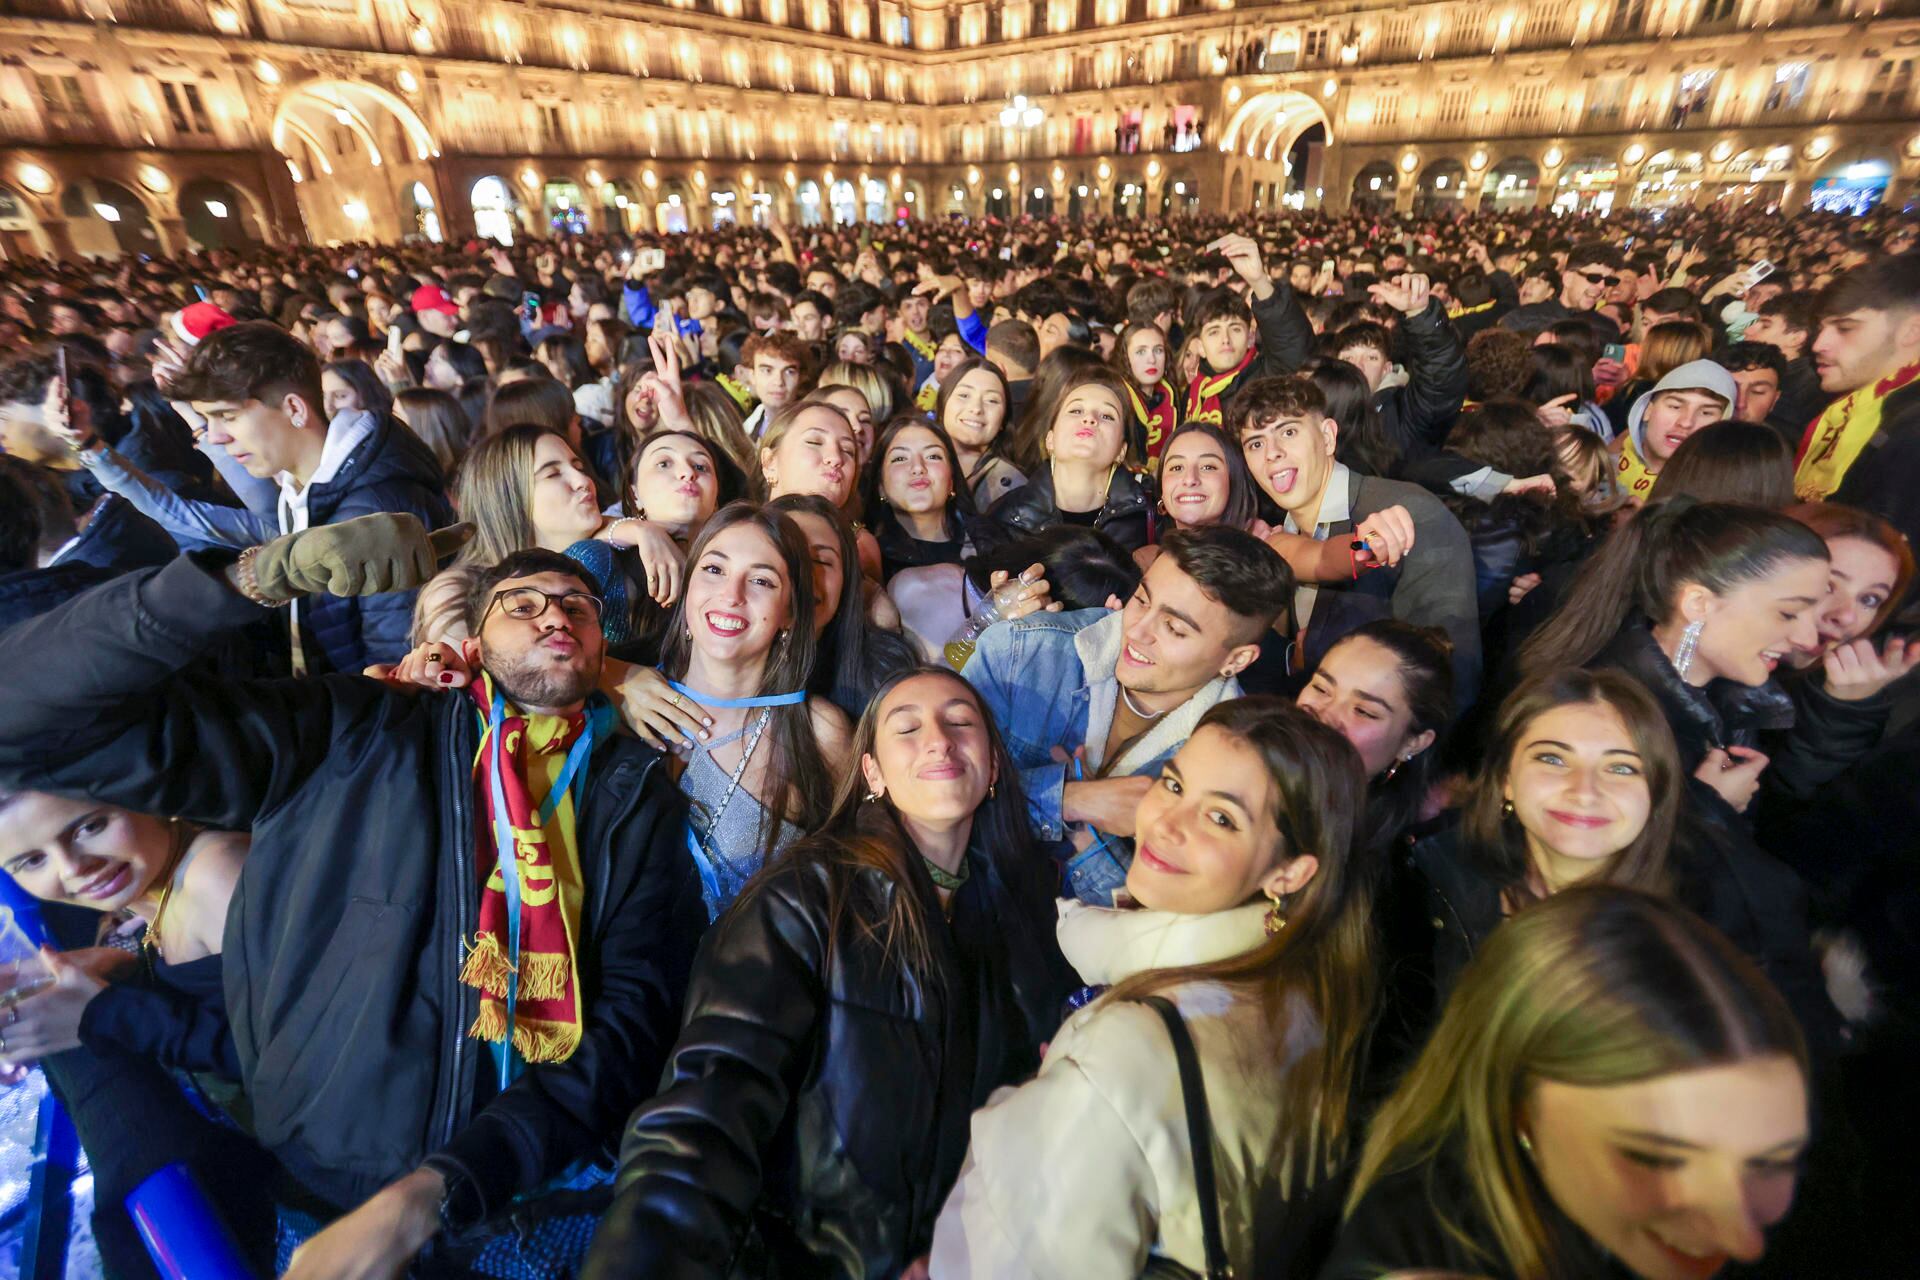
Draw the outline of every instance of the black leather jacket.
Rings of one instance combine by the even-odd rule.
[[[1047,887],[1012,888],[977,850],[948,920],[917,859],[910,858],[914,883],[901,886],[881,871],[799,847],[744,895],[705,939],[688,994],[687,1018],[658,1095],[635,1111],[622,1146],[619,1186],[584,1273],[586,1279],[749,1276],[892,1280],[930,1245],[933,1225],[966,1153],[970,1115],[996,1088],[1031,1074],[1069,984],[1051,932]],[[930,928],[931,971],[921,975],[885,951],[868,926],[883,921],[897,893],[920,894]],[[846,888],[847,908],[836,922],[829,916],[829,887],[836,879]]]
[[[1149,543],[1149,521],[1154,500],[1151,480],[1122,466],[1115,471],[1102,509],[1097,513],[1093,527],[1110,536],[1131,552]],[[1026,485],[1010,492],[993,504],[988,514],[1017,538],[1063,522],[1056,500],[1050,467],[1043,465],[1036,469]]]

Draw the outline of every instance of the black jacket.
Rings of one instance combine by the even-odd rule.
[[[1808,427],[1828,406],[1834,398],[1821,387],[1819,376],[1809,357],[1803,354],[1787,363],[1787,371],[1781,382],[1780,396],[1765,423],[1782,434],[1797,454]]]
[[[1914,545],[1920,545],[1920,377],[1885,396],[1879,429],[1847,470],[1830,500],[1866,509],[1887,519]]]
[[[975,852],[967,884],[953,897],[951,924],[940,911],[932,884],[909,857],[915,883],[901,886],[876,868],[855,870],[792,854],[743,895],[704,940],[687,1001],[687,1019],[658,1095],[634,1114],[622,1146],[619,1188],[583,1275],[592,1280],[644,1274],[657,1280],[733,1276],[891,1280],[929,1248],[935,1220],[962,1164],[971,1114],[1000,1085],[1017,1082],[1037,1068],[1039,1044],[1053,1032],[1068,982],[1050,931],[1046,887],[1011,887]],[[883,951],[868,925],[885,919],[895,893],[919,894],[929,922],[932,972],[923,978]],[[832,877],[846,886],[848,905],[836,928],[827,911]]]
[[[1797,1014],[1816,1053],[1837,1047],[1838,1025],[1810,942],[1806,888],[1794,873],[1741,834],[1720,826],[1704,804],[1708,796],[1718,800],[1704,784],[1690,781],[1669,863],[1675,900],[1720,930],[1772,980]],[[1502,920],[1503,880],[1487,859],[1464,845],[1455,829],[1421,839],[1396,859],[1382,917],[1389,961],[1381,1036],[1383,1060],[1421,1045],[1437,1022],[1443,1004],[1466,967]]]
[[[0,638],[0,785],[82,796],[252,834],[253,842],[230,908],[223,948],[226,1001],[258,1138],[316,1195],[345,1207],[436,1155],[468,1217],[494,1212],[576,1160],[605,1149],[664,1063],[705,910],[684,841],[684,806],[651,750],[619,737],[594,750],[579,827],[585,897],[578,952],[586,1013],[584,1041],[567,1062],[533,1067],[480,1110],[474,1096],[487,1049],[466,1034],[478,1011],[478,992],[458,982],[463,942],[475,932],[479,900],[471,770],[479,736],[473,704],[461,693],[400,694],[356,675],[248,683],[181,673],[219,636],[266,613],[226,586],[213,553],[118,578]]]
[[[1154,500],[1151,480],[1123,466],[1115,469],[1103,506],[1095,516],[1093,527],[1111,536],[1130,552],[1146,545],[1149,540],[1149,521]],[[1044,465],[1036,469],[1027,484],[1004,495],[989,508],[988,517],[1005,527],[1012,537],[1024,536],[1065,522],[1056,502],[1051,469]]]
[[[1222,417],[1216,425],[1224,426],[1232,421],[1232,403],[1250,385],[1262,378],[1290,375],[1298,370],[1310,356],[1314,336],[1311,323],[1291,286],[1283,280],[1273,280],[1273,294],[1263,300],[1248,296],[1246,300],[1254,318],[1258,341],[1253,357],[1218,398]],[[1190,388],[1176,393],[1181,420],[1186,421]],[[1203,367],[1200,377],[1215,376]]]
[[[1382,433],[1404,460],[1436,452],[1447,439],[1467,394],[1468,380],[1465,346],[1438,300],[1433,300],[1423,313],[1404,317],[1399,327],[1399,354],[1409,379],[1406,384],[1379,393],[1376,403]]]
[[[410,430],[390,417],[382,418],[372,434],[355,449],[332,478],[312,486],[307,499],[310,526],[332,524],[375,512],[405,512],[417,515],[430,530],[452,522],[453,512],[444,495],[445,480],[434,454]],[[408,652],[415,592],[399,592],[367,597],[311,596],[301,602],[302,645],[309,671],[316,674],[338,672],[357,674],[368,664],[396,662]]]

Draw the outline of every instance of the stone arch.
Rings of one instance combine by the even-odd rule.
[[[37,215],[32,202],[24,193],[7,184],[0,184],[0,261],[41,256],[52,251],[53,247]]]
[[[145,201],[131,189],[106,179],[86,178],[70,181],[59,201],[76,253],[87,256],[112,257],[122,254],[161,253],[166,251]]]
[[[177,198],[178,211],[188,237],[209,249],[234,248],[264,243],[264,222],[259,218],[258,203],[245,189],[223,179],[203,176],[191,179],[181,186]]]
[[[371,164],[377,168],[389,158],[423,161],[440,156],[439,148],[423,119],[405,100],[383,87],[362,81],[319,79],[288,87],[271,123],[270,137],[276,150],[294,159],[293,143],[298,140],[324,153],[320,130],[330,123],[343,126],[368,145]],[[378,108],[389,116],[408,145],[411,155],[391,158],[379,147],[374,121],[381,118]]]
[[[1291,150],[1294,140],[1316,124],[1322,127],[1329,145],[1334,139],[1332,124],[1321,105],[1306,94],[1290,90],[1274,90],[1252,95],[1234,112],[1220,138],[1221,150],[1263,160],[1274,160],[1284,156]]]

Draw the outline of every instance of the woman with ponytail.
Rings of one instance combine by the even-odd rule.
[[[1157,473],[1161,454],[1180,423],[1179,402],[1167,378],[1170,356],[1168,336],[1152,323],[1129,323],[1121,330],[1109,360],[1110,366],[1119,374],[1127,392],[1132,415],[1127,428],[1129,462],[1151,474]]]
[[[1797,653],[1819,649],[1818,619],[1828,588],[1829,553],[1821,537],[1794,519],[1755,507],[1679,499],[1651,504],[1613,534],[1584,567],[1556,614],[1520,650],[1521,672],[1529,675],[1564,667],[1598,665],[1621,669],[1641,680],[1660,702],[1679,744],[1683,768],[1713,789],[1734,810],[1744,812],[1767,762],[1753,747],[1761,732],[1791,724],[1791,701],[1774,680],[1775,671]]]
[[[1793,1006],[1817,1051],[1837,1048],[1837,1020],[1810,948],[1806,888],[1795,874],[1761,849],[1745,816],[1771,760],[1756,747],[1763,731],[1793,731],[1794,703],[1773,675],[1796,652],[1819,648],[1818,618],[1828,592],[1829,554],[1822,537],[1796,520],[1761,508],[1678,499],[1650,504],[1614,533],[1584,568],[1558,613],[1520,651],[1521,672],[1536,681],[1572,666],[1624,670],[1651,693],[1675,739],[1686,791],[1675,851],[1690,872],[1675,892],[1758,961]]]
[[[1276,698],[1254,696],[1223,702],[1208,712],[1138,805],[1136,853],[1127,877],[1131,910],[1062,903],[1057,934],[1064,953],[1097,998],[1074,1014],[1053,1038],[1037,1078],[976,1113],[968,1159],[937,1226],[929,1265],[932,1279],[1133,1276],[1170,1264],[1195,1275],[1311,1276],[1320,1230],[1330,1222],[1354,1128],[1349,1098],[1375,991],[1371,862],[1359,838],[1366,789],[1360,759],[1344,737]],[[1205,1096],[1211,1131],[1194,1134],[1183,1095]],[[1198,1079],[1179,1063],[1175,1027],[1191,1041]],[[1213,1188],[1196,1171],[1194,1143],[1207,1157]]]
[[[952,671],[917,667],[882,686],[855,729],[855,767],[846,770],[826,826],[770,864],[707,935],[691,981],[684,1025],[658,1096],[635,1111],[624,1137],[617,1197],[599,1230],[585,1280],[655,1273],[681,1277],[780,1276],[894,1277],[929,1249],[937,1214],[966,1154],[968,1117],[997,1088],[1031,1075],[1070,983],[1048,931],[1049,892],[1031,837],[1020,779],[994,723],[970,685]]]

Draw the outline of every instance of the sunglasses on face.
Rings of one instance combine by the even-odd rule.
[[[1580,272],[1579,275],[1585,280],[1592,284],[1609,287],[1616,285],[1620,281],[1618,276],[1599,273]]]

